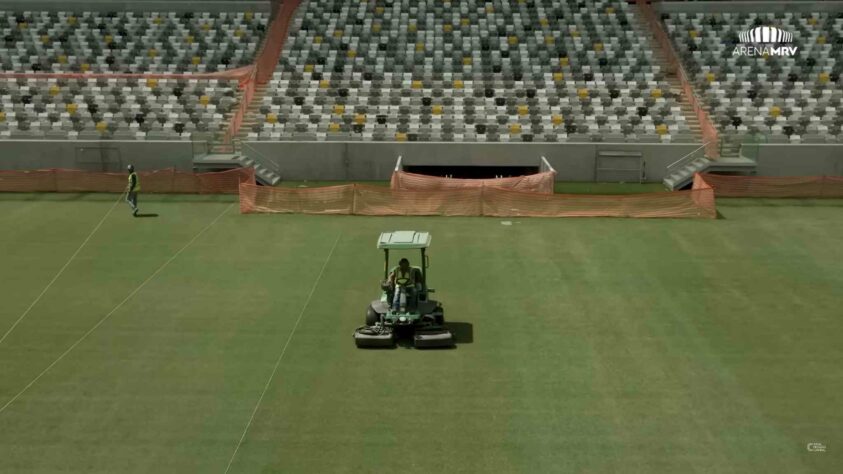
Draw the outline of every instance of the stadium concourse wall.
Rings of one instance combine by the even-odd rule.
[[[90,140],[0,140],[0,170],[26,170],[56,168],[106,172],[124,171],[128,164],[132,164],[140,171],[174,168],[179,171],[189,172],[193,170],[194,147],[204,148],[204,144],[195,144],[189,141],[156,141],[152,140],[136,141]]]
[[[244,143],[241,153],[280,172],[282,179],[326,181],[390,180],[397,156],[402,156],[404,166],[522,166],[534,164],[543,155],[557,172],[556,181],[570,181],[593,182],[597,177],[597,155],[602,151],[641,152],[644,165],[643,182],[662,182],[668,165],[699,148],[700,144],[564,143],[454,143],[434,142],[430,143],[384,142],[295,142],[252,141]],[[631,181],[627,172],[625,181]]]

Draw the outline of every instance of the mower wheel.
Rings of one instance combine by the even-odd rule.
[[[366,317],[365,321],[367,326],[373,326],[380,321],[380,315],[369,305],[366,312]]]

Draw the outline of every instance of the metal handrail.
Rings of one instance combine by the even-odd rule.
[[[667,173],[670,174],[673,170],[677,168],[681,165],[684,165],[691,161],[690,158],[698,151],[705,148],[710,142],[706,142],[698,147],[667,166]]]
[[[252,146],[247,142],[241,142],[241,148],[244,152],[246,147],[247,147],[262,158],[261,164],[267,165],[266,161],[270,164],[273,171],[281,177],[281,172],[280,168],[276,162],[271,158],[267,156]]]

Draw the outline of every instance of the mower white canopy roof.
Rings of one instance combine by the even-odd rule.
[[[431,236],[428,232],[406,231],[396,231],[394,232],[386,232],[381,234],[378,240],[377,249],[420,249],[430,247]]]

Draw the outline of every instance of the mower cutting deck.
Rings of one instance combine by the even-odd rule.
[[[430,299],[428,295],[435,291],[427,286],[427,276],[429,264],[426,252],[432,238],[428,232],[398,231],[380,234],[377,247],[385,252],[384,280],[381,285],[382,294],[380,298],[371,302],[366,313],[366,324],[356,329],[353,336],[358,348],[394,347],[400,338],[411,338],[415,347],[420,348],[450,347],[454,345],[454,336],[444,324],[444,313],[441,303]],[[421,267],[411,267],[412,278],[397,278],[393,281],[389,281],[389,253],[391,249],[400,250],[410,250],[419,249],[421,253]],[[393,302],[399,303],[393,307]]]

